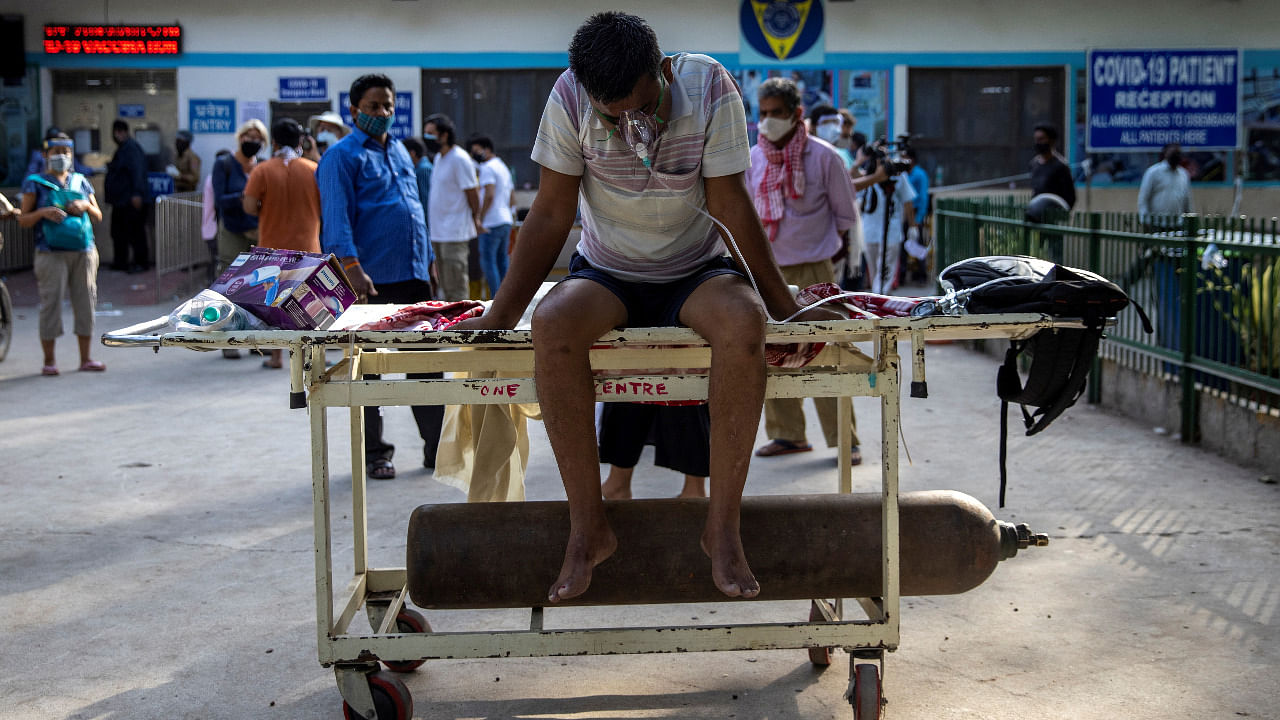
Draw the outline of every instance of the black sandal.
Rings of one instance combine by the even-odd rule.
[[[377,480],[388,480],[396,478],[396,470],[391,460],[386,458],[379,458],[368,463],[367,468],[367,474],[369,478]]]

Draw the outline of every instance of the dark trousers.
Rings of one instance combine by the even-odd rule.
[[[110,267],[119,270],[126,270],[132,265],[149,267],[149,254],[145,224],[145,203],[142,209],[135,208],[129,203],[113,206],[111,225],[111,232],[113,244],[113,259]],[[132,250],[132,259],[129,257]]]
[[[444,415],[444,405],[415,406],[411,408],[420,435],[424,442],[424,465],[434,467]],[[382,438],[383,423],[380,408],[375,406],[366,406],[364,410],[366,463],[381,459],[391,460],[396,447]],[[391,304],[409,304],[432,299],[429,283],[417,279],[395,283],[375,284],[378,294],[375,299],[380,303]],[[409,373],[407,379],[422,379],[441,378],[443,373]],[[363,375],[364,379],[379,379],[380,375]]]

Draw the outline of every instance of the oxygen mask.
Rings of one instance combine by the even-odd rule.
[[[639,110],[629,110],[623,112],[619,117],[617,126],[622,139],[636,154],[648,169],[652,166],[651,153],[658,134],[660,121],[655,115],[651,115]]]

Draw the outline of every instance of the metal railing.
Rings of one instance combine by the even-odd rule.
[[[969,257],[1010,254],[1031,255],[1090,270],[1117,283],[1147,311],[1157,332],[1151,336],[1143,332],[1135,311],[1124,311],[1102,346],[1102,356],[1141,373],[1181,381],[1181,436],[1186,443],[1199,440],[1199,390],[1219,393],[1229,401],[1263,413],[1280,413],[1280,226],[1276,220],[1191,215],[1141,219],[1136,213],[1074,213],[1042,225],[1024,220],[1025,200],[1019,198],[939,200],[935,222],[939,268]],[[1098,401],[1100,393],[1094,386],[1090,400]]]
[[[211,262],[210,252],[201,232],[203,210],[201,193],[197,191],[160,196],[156,199],[154,221],[155,254],[154,279],[157,290],[157,301],[163,298],[162,284],[171,273],[186,271],[185,291],[207,283],[207,269]]]

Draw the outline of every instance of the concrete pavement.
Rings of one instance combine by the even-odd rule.
[[[0,718],[340,718],[342,705],[332,676],[315,659],[309,439],[306,412],[287,410],[287,377],[251,357],[232,362],[210,352],[95,348],[109,370],[105,374],[74,373],[74,342],[60,341],[62,377],[40,378],[34,307],[22,307],[11,354],[0,366],[0,629]],[[1072,408],[1041,436],[1010,438],[1010,505],[997,511],[995,360],[955,345],[929,346],[929,400],[903,399],[905,444],[914,462],[902,469],[903,490],[949,488],[972,494],[1005,520],[1029,523],[1053,542],[1002,564],[988,582],[965,595],[904,599],[901,648],[886,659],[887,718],[1103,719],[1280,717],[1280,486],[1260,482],[1259,474],[1089,406]],[[850,718],[845,690],[849,658],[841,652],[824,672],[811,667],[803,650],[675,655],[433,661],[407,677],[418,718]],[[388,435],[401,449],[398,479],[370,484],[372,564],[400,566],[409,510],[417,504],[465,499],[413,466],[419,443],[407,408],[389,410]],[[806,603],[725,604],[549,610],[548,626],[617,625],[802,619]],[[834,451],[820,451],[752,462],[748,494],[833,491]],[[856,400],[867,463],[855,470],[855,491],[878,489],[878,406],[867,398]],[[528,616],[519,611],[427,612],[435,629],[521,628]],[[563,497],[542,427],[534,423],[529,498]],[[342,412],[332,418],[335,526],[343,529],[350,494]],[[674,495],[681,480],[672,472],[652,469],[648,453],[636,475],[637,497]],[[100,331],[160,316],[169,307],[125,307],[98,319]],[[349,538],[341,534],[335,550],[339,586],[350,573]]]

